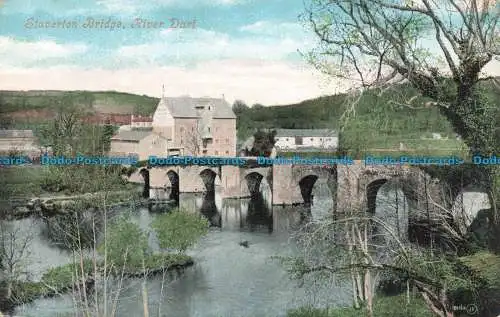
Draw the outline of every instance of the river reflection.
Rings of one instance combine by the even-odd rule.
[[[183,317],[205,316],[209,317],[234,316],[285,316],[288,309],[306,305],[320,306],[349,304],[350,295],[342,285],[307,285],[298,288],[297,282],[291,280],[281,265],[270,257],[278,255],[286,256],[295,253],[294,246],[290,241],[290,233],[307,218],[320,219],[329,213],[333,205],[332,196],[325,184],[318,184],[314,189],[313,206],[270,206],[271,197],[265,186],[261,186],[261,192],[248,199],[220,199],[217,192],[205,194],[179,194],[179,206],[190,212],[199,212],[208,219],[211,225],[211,230],[197,245],[187,252],[195,259],[195,265],[187,269],[181,274],[168,276],[163,292],[161,277],[148,279],[149,317],[162,316]],[[73,304],[69,295],[50,299],[41,299],[17,309],[16,313],[23,316],[51,317],[57,314],[74,312]],[[126,286],[120,293],[116,316],[134,317],[143,315],[140,279],[126,281]],[[148,230],[152,220],[159,214],[149,212],[146,208],[130,212],[130,218],[143,229]],[[158,250],[158,243],[154,234],[149,234],[152,248]],[[248,249],[239,245],[240,241],[248,241]],[[41,240],[40,252],[49,247]],[[57,258],[57,264],[69,263],[63,259]]]

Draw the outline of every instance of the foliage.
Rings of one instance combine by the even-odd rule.
[[[108,123],[103,128],[101,139],[101,142],[104,154],[110,150],[111,142],[111,137],[114,135],[115,131],[116,130],[114,126]]]
[[[169,248],[184,251],[193,244],[208,231],[209,224],[207,220],[201,216],[196,214],[191,214],[182,210],[176,209],[168,213],[160,215],[153,221],[152,226],[158,236],[160,247],[165,249]]]
[[[274,146],[275,142],[276,131],[274,130],[266,132],[267,131],[258,130],[254,135],[254,142],[252,150],[248,154],[251,156],[260,156],[269,157],[271,153]]]
[[[61,266],[55,267],[50,269],[45,273],[43,275],[41,280],[42,284],[46,285],[59,290],[67,288],[72,286],[76,281],[75,276],[81,275],[81,267],[80,263],[72,263]],[[83,259],[83,270],[86,275],[90,275],[94,269],[94,265],[91,259]],[[75,274],[78,270],[79,274]]]
[[[126,182],[120,175],[121,170],[119,171],[115,168],[121,168],[117,166],[87,165],[83,166],[73,165],[67,166],[50,166],[45,170],[45,174],[40,185],[43,190],[50,192],[64,192],[68,194],[96,192],[100,191],[104,189],[111,191],[116,190],[123,190],[127,189]],[[107,183],[104,188],[102,182]],[[98,183],[94,180],[100,180]]]
[[[151,97],[144,95],[138,95],[113,91],[93,92],[83,91],[0,91],[0,112],[6,113],[23,110],[50,109],[56,109],[58,103],[64,100],[80,106],[87,111],[91,112],[96,108],[105,107],[115,113],[130,113],[132,112],[143,115],[148,115],[153,113],[159,101],[158,98]]]
[[[382,297],[376,297],[374,304],[374,312],[375,316],[400,317],[432,317],[433,315],[427,308],[422,300],[416,297],[411,298],[410,303],[407,303],[404,295],[398,295],[400,296]],[[367,312],[363,309],[347,308],[329,308],[324,309],[308,307],[303,307],[298,309],[289,311],[286,317],[358,317],[367,316]]]
[[[107,254],[108,261],[118,267],[125,265],[135,267],[141,266],[147,254],[148,248],[148,240],[146,235],[139,227],[139,226],[124,218],[120,218],[108,228],[107,227],[105,241],[102,241],[98,248],[99,254]]]

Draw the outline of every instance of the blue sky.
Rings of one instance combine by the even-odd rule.
[[[249,103],[280,104],[295,102],[321,95],[334,93],[320,74],[304,62],[298,51],[306,52],[314,46],[315,40],[299,21],[298,17],[304,10],[303,0],[161,0],[144,2],[137,0],[5,0],[0,10],[0,89],[63,89],[116,90],[159,96],[163,82],[169,95],[189,94],[193,96],[205,95],[218,96],[225,94],[230,99],[243,99]],[[83,28],[89,18],[120,23],[123,28]],[[169,29],[171,17],[183,21],[196,21],[196,28]],[[164,28],[132,28],[137,18],[153,22],[165,22]],[[78,27],[62,28],[39,27],[38,23],[63,22],[74,23]],[[26,21],[33,21],[30,27]]]
[[[45,65],[57,65],[61,64],[110,68],[120,68],[134,66],[144,66],[153,64],[157,66],[178,65],[192,67],[199,61],[234,58],[252,58],[294,61],[300,58],[297,52],[299,44],[306,50],[312,39],[297,21],[303,7],[302,1],[228,0],[159,0],[146,4],[137,0],[84,0],[74,1],[52,0],[21,1],[7,0],[0,12],[1,16],[0,23],[1,36],[30,43],[43,42],[46,46],[39,45],[38,55],[23,59],[15,54],[4,56],[10,65],[31,67]],[[65,21],[77,22],[78,28],[50,28],[29,26],[26,21],[43,22]],[[123,24],[121,29],[91,28],[82,27],[89,18]],[[171,17],[183,21],[196,21],[196,29],[169,29]],[[164,28],[132,28],[137,18],[148,21],[165,23]],[[24,43],[26,49],[33,49],[28,44]]]
[[[223,94],[230,100],[241,99],[249,103],[286,104],[344,91],[346,84],[326,78],[304,61],[298,51],[307,52],[316,45],[316,38],[299,23],[298,17],[304,10],[303,0],[152,0],[148,1],[126,0],[2,0],[0,10],[0,89],[24,90],[31,89],[90,90],[112,90],[160,96],[162,83],[166,86],[166,95],[219,96]],[[122,28],[84,28],[89,19],[121,23]],[[26,25],[28,20],[37,23],[66,22],[77,26],[68,28],[50,28]],[[159,28],[132,28],[137,18],[153,22],[164,22],[166,26]],[[171,18],[189,22],[196,19],[196,28],[169,29]]]

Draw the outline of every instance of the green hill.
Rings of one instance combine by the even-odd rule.
[[[412,103],[417,109],[397,105],[416,95],[416,91],[407,85],[399,85],[393,87],[380,96],[373,92],[366,92],[355,107],[355,114],[349,119],[341,136],[341,145],[355,151],[399,151],[401,145],[408,151],[440,153],[461,153],[464,147],[462,142],[457,140],[451,126],[435,107],[422,107],[428,99],[416,98]],[[34,118],[30,115],[30,124],[47,120],[57,104],[71,103],[80,105],[90,113],[114,113],[151,115],[154,111],[160,99],[157,98],[113,91],[98,92],[82,91],[0,91],[0,114],[28,112],[32,110]],[[329,128],[339,130],[341,123],[340,119],[351,102],[345,94],[321,97],[290,105],[265,107],[261,105],[255,105],[238,113],[238,138],[241,143],[258,129],[279,128]],[[496,112],[491,112],[500,123],[500,90],[490,82],[486,82],[481,85],[485,95]],[[432,140],[432,133],[440,133],[442,137],[449,140]],[[18,122],[14,125],[27,128],[26,123]]]
[[[59,102],[65,103],[70,102],[82,106],[90,112],[112,113],[123,114],[135,113],[140,114],[148,114],[153,113],[160,99],[143,95],[138,95],[127,93],[112,91],[99,92],[81,91],[0,91],[0,113],[7,113],[37,110],[49,110],[54,109]]]

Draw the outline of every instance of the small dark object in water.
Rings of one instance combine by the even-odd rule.
[[[249,242],[247,241],[241,241],[243,242],[239,242],[239,245],[244,247],[247,248],[249,247]]]

